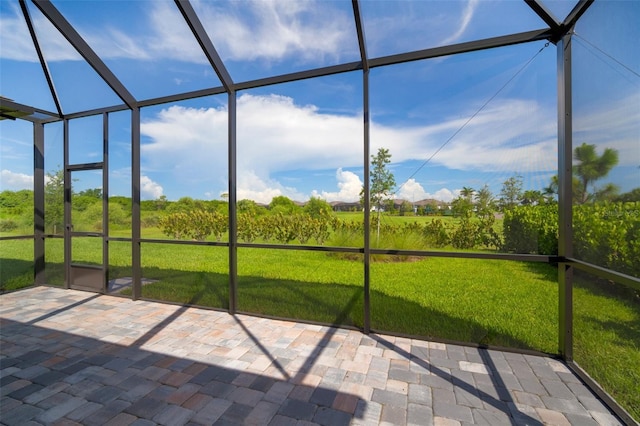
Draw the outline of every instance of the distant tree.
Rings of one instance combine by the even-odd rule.
[[[610,148],[605,149],[602,155],[598,156],[595,145],[584,143],[574,149],[574,158],[578,163],[573,169],[575,174],[579,181],[576,191],[579,196],[578,202],[582,204],[588,201],[595,201],[600,197],[604,198],[609,197],[616,192],[616,188],[611,184],[600,190],[601,192],[593,186],[596,181],[606,176],[614,166],[618,164],[618,154],[617,150]]]
[[[639,187],[627,192],[619,195],[614,198],[614,201],[627,202],[640,202],[640,187]]]
[[[130,197],[118,196],[112,196],[110,197],[109,198],[109,202],[112,203],[116,203],[122,205],[125,210],[130,211],[131,211],[132,204],[132,200]]]
[[[493,195],[486,183],[480,190],[475,193],[475,202],[476,212],[479,217],[486,217],[493,214],[495,210],[495,200]]]
[[[472,201],[475,190],[473,188],[464,186],[460,192],[460,196],[470,201]]]
[[[273,213],[281,213],[286,215],[294,213],[300,210],[300,207],[287,197],[282,195],[271,198],[272,200],[269,205],[269,210]]]
[[[429,200],[425,206],[424,209],[424,213],[428,215],[433,215],[438,213],[439,211],[439,206],[437,201],[435,200]]]
[[[93,206],[95,204],[101,206],[102,204],[101,200],[93,197],[81,196],[76,195],[78,194],[72,194],[72,216],[75,222],[78,218],[77,213],[86,211],[90,206]]]
[[[619,187],[613,183],[609,183],[601,187],[597,188],[592,197],[593,201],[611,201],[615,199],[619,194]]]
[[[6,190],[1,192],[0,193],[0,207],[3,212],[11,214],[19,214],[25,211],[33,211],[33,206],[34,198],[32,190],[24,190],[14,191]]]
[[[536,190],[524,190],[522,198],[522,205],[537,205],[544,204],[546,200],[545,195],[543,192]]]
[[[155,200],[155,206],[158,211],[165,210],[167,206],[168,202],[166,195],[161,195],[160,197]]]
[[[551,177],[551,180],[548,186],[543,188],[543,193],[545,197],[545,201],[547,202],[551,202],[555,200],[555,198],[558,194],[559,184],[558,177],[559,176],[555,175]]]
[[[92,198],[102,199],[102,189],[100,188],[91,188],[93,189],[89,189],[78,192],[77,195],[79,196],[94,197]]]
[[[516,206],[521,202],[523,194],[523,177],[519,175],[514,175],[506,180],[503,185],[500,195],[501,197],[499,203],[502,210],[507,210],[512,208]]]
[[[379,148],[377,154],[371,156],[370,185],[369,189],[370,201],[370,205],[376,208],[377,218],[377,238],[379,241],[380,229],[380,216],[385,201],[390,199],[396,184],[394,175],[387,167],[391,162],[391,155],[388,149],[383,148]],[[364,186],[361,191],[361,198],[364,198]],[[364,201],[361,202],[364,206]]]
[[[304,207],[304,212],[315,218],[328,217],[332,212],[332,208],[330,204],[326,201],[320,198],[315,197],[311,197]]]
[[[46,173],[45,196],[45,225],[54,234],[62,232],[64,224],[64,171],[60,169],[56,171]]]
[[[406,200],[405,199],[400,206],[399,212],[402,217],[408,213],[412,214],[413,212],[413,207],[412,203]]]
[[[196,200],[188,196],[184,196],[186,197],[182,197],[176,201],[169,204],[166,209],[167,213],[172,213],[183,212],[185,213],[198,210],[206,210],[205,206],[202,200]]]
[[[461,194],[461,195],[454,199],[451,204],[451,210],[454,216],[459,217],[471,216],[474,207],[473,203],[471,199],[466,197]]]
[[[257,215],[264,212],[266,210],[262,207],[257,205],[255,201],[247,199],[242,199],[236,203],[237,212],[241,214],[247,214],[253,216]]]
[[[551,181],[547,187],[543,188],[543,194],[545,198],[545,203],[550,203],[556,201],[559,191],[559,179],[557,175],[551,176]],[[578,188],[579,188],[579,181],[575,174],[572,178],[572,183],[573,199],[574,203],[579,203],[579,201],[582,197],[581,193]]]

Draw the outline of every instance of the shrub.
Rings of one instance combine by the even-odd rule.
[[[238,239],[244,242],[250,243],[256,240],[261,235],[258,221],[253,213],[242,213],[238,215],[237,228],[237,233]]]
[[[640,276],[640,202],[604,202],[602,203],[577,205],[573,207],[573,239],[574,257],[603,267],[634,276]],[[504,250],[519,253],[532,253],[554,255],[558,253],[558,219],[557,205],[541,205],[537,206],[520,206],[506,212],[503,223],[504,231]]]
[[[573,211],[574,237],[574,254],[576,258],[623,273],[636,276],[640,276],[640,226],[640,202],[619,202],[615,203],[606,202],[595,204],[586,204],[575,206]]]
[[[423,230],[423,235],[427,244],[427,245],[439,248],[444,247],[450,243],[450,238],[447,232],[447,229],[444,223],[441,219],[434,219],[429,223],[424,225]]]
[[[472,222],[471,217],[471,211],[464,211],[457,228],[453,232],[451,236],[451,243],[454,248],[461,249],[471,249],[475,247],[478,240],[478,227],[476,223]]]
[[[161,219],[159,215],[155,214],[150,214],[148,215],[144,215],[141,219],[141,226],[147,228],[149,228],[159,226],[160,222]]]
[[[227,228],[227,217],[216,211],[208,211],[200,209],[187,212],[179,212],[169,214],[160,219],[158,224],[164,234],[177,239],[184,238],[190,238],[198,241],[202,241],[212,234],[219,241]]]
[[[553,255],[557,254],[558,237],[558,209],[557,205],[542,205],[532,206],[517,206],[504,212],[503,233],[504,240],[502,247],[504,251],[519,253]]]

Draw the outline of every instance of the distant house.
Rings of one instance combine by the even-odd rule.
[[[344,212],[361,211],[363,207],[359,202],[349,202],[336,201],[328,203],[332,206],[334,212]]]

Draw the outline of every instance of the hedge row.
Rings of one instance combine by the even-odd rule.
[[[633,276],[640,276],[640,202],[605,202],[601,203],[577,205],[573,207],[573,249],[575,258]],[[534,253],[550,255],[557,255],[558,239],[558,205],[542,205],[540,206],[520,206],[505,212],[503,226],[504,250],[519,253]]]
[[[343,220],[327,214],[312,215],[305,213],[257,215],[247,213],[238,214],[237,230],[238,240],[244,242],[253,242],[257,240],[265,242],[273,241],[284,244],[296,241],[302,244],[313,242],[324,245],[332,235],[339,235],[338,242],[355,241],[364,234],[364,226],[362,222]],[[457,225],[448,225],[438,218],[423,224],[416,222],[397,225],[380,223],[380,234],[386,238],[413,236],[414,246],[402,248],[411,249],[437,248],[449,246],[460,249],[485,248],[499,248],[502,243],[500,237],[493,228],[495,220],[494,215],[477,219],[469,215],[463,217]],[[158,225],[165,235],[178,239],[204,240],[213,235],[219,241],[228,228],[228,217],[222,213],[203,210],[172,213],[160,219]],[[377,218],[375,215],[372,219],[371,230],[378,229]]]

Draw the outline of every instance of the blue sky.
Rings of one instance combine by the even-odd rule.
[[[543,189],[557,170],[556,46],[538,42],[374,69],[370,72],[371,153],[384,146],[392,153],[392,168],[399,186],[396,197],[414,201],[430,197],[450,202],[464,185],[478,189],[487,183],[496,196],[507,177],[522,175],[527,189]],[[238,92],[238,198],[267,202],[277,194],[303,201],[314,195],[333,201],[357,200],[363,179],[362,72],[350,73]],[[595,144],[600,152],[607,147],[618,149],[621,161],[606,179],[627,191],[640,185],[640,55],[638,51],[640,1],[596,1],[577,28],[574,46],[574,142]],[[359,55],[350,1],[192,2],[235,82],[358,60]],[[108,2],[52,1],[137,99],[145,99],[221,85],[171,1]],[[227,96],[221,95],[142,109],[142,197],[219,199],[227,189]],[[466,0],[462,1],[362,1],[368,54],[375,57],[541,28],[546,25],[521,1]],[[0,0],[0,95],[41,109],[55,110],[16,1]],[[65,112],[74,112],[123,103],[30,3],[30,11]],[[1,189],[32,188],[31,125],[5,120],[0,121]],[[110,116],[109,194],[130,196],[130,116],[124,111]],[[87,118],[71,123],[71,162],[92,162],[101,160],[102,125],[99,118]],[[46,170],[51,171],[62,165],[62,125],[47,125]],[[549,8],[560,20],[573,8],[573,1],[547,2]],[[76,183],[78,189],[99,186],[99,174],[85,171]]]

